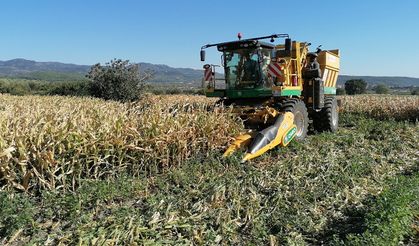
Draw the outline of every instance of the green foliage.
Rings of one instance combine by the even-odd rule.
[[[152,77],[152,73],[148,71],[140,73],[139,66],[138,64],[132,64],[127,60],[115,59],[103,66],[99,63],[92,66],[87,76],[90,80],[90,91],[93,96],[108,100],[127,101],[131,101],[139,99],[140,96],[144,89],[145,83],[146,80]]]
[[[414,87],[411,91],[411,95],[419,95],[419,87]]]
[[[412,236],[413,231],[412,227],[414,223],[415,216],[419,216],[419,173],[415,173],[407,176],[401,176],[392,181],[384,192],[374,199],[370,200],[366,205],[368,212],[365,216],[365,224],[366,230],[360,234],[351,234],[347,235],[346,245],[399,245],[408,235]]]
[[[50,95],[73,96],[90,96],[92,91],[89,80],[71,80],[67,81],[61,80],[54,81],[11,78],[0,78],[0,93],[4,93],[14,95]],[[144,91],[158,95],[172,95],[176,94],[178,95],[182,94],[193,95],[202,95],[204,94],[202,89],[177,83],[172,84],[162,83],[157,83],[153,84],[148,84],[144,87]]]
[[[13,234],[16,230],[20,229],[29,230],[33,221],[33,216],[35,212],[33,205],[28,197],[22,194],[8,194],[5,192],[1,192],[0,195],[0,239]],[[2,244],[1,240],[0,244]]]
[[[362,94],[366,92],[367,83],[364,80],[360,79],[353,79],[345,82],[345,90],[348,95]]]
[[[48,93],[49,95],[76,96],[89,96],[90,91],[89,84],[86,82],[80,81],[78,82],[67,82],[55,83],[49,91]]]
[[[162,86],[158,87],[151,87],[147,89],[147,91],[156,95],[176,95],[180,94],[187,95],[204,95],[204,93],[203,89],[197,88],[186,88],[178,86]]]
[[[9,87],[5,90],[5,92],[13,95],[17,95],[22,96],[28,93],[26,92],[30,90],[28,84],[24,84],[20,83],[22,84],[16,84],[15,86]]]
[[[373,89],[376,94],[388,94],[390,90],[391,89],[387,88],[389,87],[383,84],[380,84],[376,86],[375,85],[374,89]]]
[[[339,95],[345,95],[346,93],[345,89],[343,88],[337,88],[336,90],[336,94]]]
[[[33,80],[4,78],[0,78],[0,93],[5,93],[13,95],[17,95],[21,96],[26,95],[59,95],[82,96],[88,96],[90,92],[87,81],[70,81],[54,82],[37,80]]]
[[[344,84],[344,82],[349,80],[356,79],[362,79],[366,81],[369,85],[376,85],[381,83],[391,87],[408,87],[417,86],[419,83],[419,78],[406,77],[386,76],[356,76],[344,75],[340,75],[339,74],[337,83],[340,84]]]
[[[77,81],[86,81],[85,75],[81,73],[74,73],[76,72],[71,73],[48,71],[39,71],[37,72],[25,73],[17,75],[16,74],[16,78],[31,80],[47,81],[52,82],[58,82]]]
[[[18,95],[23,96],[21,95],[40,94],[45,94],[49,87],[49,83],[45,82],[30,80],[16,79],[0,78],[0,93],[6,93],[14,95]]]

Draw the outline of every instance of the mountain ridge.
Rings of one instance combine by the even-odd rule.
[[[51,77],[51,81],[57,80],[62,74],[63,78],[70,79],[72,78],[83,79],[85,74],[89,71],[91,65],[81,65],[69,63],[53,62],[41,62],[19,58],[4,61],[0,61],[0,76],[11,77],[15,77],[29,79],[38,79],[40,78],[39,74],[44,74],[40,77]],[[183,83],[201,85],[202,69],[184,68],[176,68],[163,64],[155,64],[143,62],[139,62],[140,68],[142,70],[150,70],[154,71],[155,75],[149,82],[172,83]],[[406,77],[402,76],[365,76],[343,75],[339,75],[338,80],[338,85],[342,86],[347,80],[354,79],[364,79],[369,85],[384,84],[394,87],[408,87],[412,86],[419,87],[419,78]]]

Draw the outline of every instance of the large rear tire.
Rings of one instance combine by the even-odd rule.
[[[297,127],[297,132],[295,136],[295,140],[299,141],[303,141],[307,135],[309,125],[309,121],[307,109],[304,102],[302,100],[296,99],[287,99],[281,103],[281,111],[284,112],[292,112],[294,115],[294,123]]]
[[[313,123],[314,129],[320,132],[328,131],[332,132],[336,132],[338,128],[339,115],[338,112],[338,106],[336,97],[332,96],[330,96],[325,98],[325,103],[323,109],[319,112],[317,112],[313,113]]]

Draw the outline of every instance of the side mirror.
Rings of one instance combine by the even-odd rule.
[[[287,52],[291,52],[292,48],[292,40],[290,38],[286,38],[285,41],[285,49]]]
[[[200,53],[200,57],[201,61],[205,61],[205,50],[201,50]]]

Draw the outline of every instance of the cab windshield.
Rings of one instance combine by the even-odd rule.
[[[224,52],[226,80],[227,84],[230,89],[238,89],[255,88],[261,85],[262,78],[259,63],[259,56],[256,50],[246,49],[238,49],[240,50],[226,51]]]

